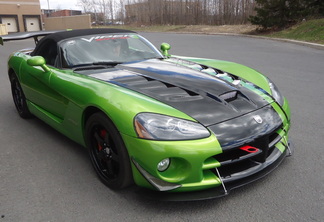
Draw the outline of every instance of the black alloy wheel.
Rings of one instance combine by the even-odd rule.
[[[113,189],[120,189],[128,186],[133,182],[131,169],[130,162],[127,150],[125,146],[119,133],[114,125],[108,117],[102,113],[94,113],[88,120],[86,124],[85,136],[90,157],[94,168],[99,177],[105,185]]]
[[[26,98],[24,94],[21,86],[16,75],[14,74],[12,74],[10,79],[11,85],[11,89],[14,103],[19,115],[23,118],[26,119],[32,117],[32,115],[29,110],[26,102]]]

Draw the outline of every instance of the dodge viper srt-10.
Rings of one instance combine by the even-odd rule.
[[[170,45],[163,43],[160,52],[147,40],[133,31],[117,29],[89,29],[83,30],[18,33],[1,37],[0,42],[31,38],[35,38],[36,48],[25,49],[12,53],[8,61],[8,72],[14,104],[20,116],[24,118],[35,116],[68,137],[87,148],[94,169],[103,183],[114,190],[124,188],[134,183],[150,193],[158,194],[162,197],[188,200],[210,198],[226,195],[231,190],[260,178],[273,170],[292,152],[288,140],[288,133],[290,126],[290,109],[287,101],[278,90],[275,84],[262,74],[245,66],[226,61],[198,58],[174,56],[169,54]]]

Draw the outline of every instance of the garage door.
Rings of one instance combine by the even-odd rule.
[[[39,19],[38,17],[28,17],[30,18],[25,18],[26,30],[26,31],[30,32],[28,31],[38,31],[40,30],[40,26]]]
[[[10,32],[18,32],[18,28],[16,19],[11,17],[2,17],[1,20],[2,20],[2,24],[6,24],[7,26],[7,31]]]

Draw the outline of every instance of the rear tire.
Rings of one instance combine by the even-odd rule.
[[[118,131],[112,122],[107,116],[100,112],[94,114],[90,117],[86,123],[85,130],[85,137],[86,143],[89,153],[92,164],[97,174],[103,183],[112,189],[121,189],[126,187],[132,184],[133,180],[129,156],[127,150],[121,137]]]
[[[32,116],[32,115],[29,110],[26,102],[26,98],[23,92],[22,88],[16,75],[14,74],[13,73],[10,77],[11,87],[12,94],[14,103],[17,111],[20,116],[21,117],[25,119],[31,118]]]

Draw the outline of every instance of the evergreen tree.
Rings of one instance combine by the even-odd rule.
[[[255,0],[257,4],[255,11],[258,13],[254,16],[250,16],[250,20],[252,24],[259,25],[265,29],[270,28],[283,28],[291,25],[305,18],[309,17],[316,18],[320,18],[324,16],[324,0]]]
[[[300,18],[303,11],[302,8],[303,8],[301,2],[304,0],[256,0],[257,6],[255,9],[258,15],[254,16],[250,16],[250,20],[252,24],[255,24],[261,26],[265,29],[270,28],[283,28],[290,24],[295,22],[299,18]]]
[[[303,6],[305,9],[305,14],[314,17],[324,17],[324,1],[322,0],[303,0]]]

